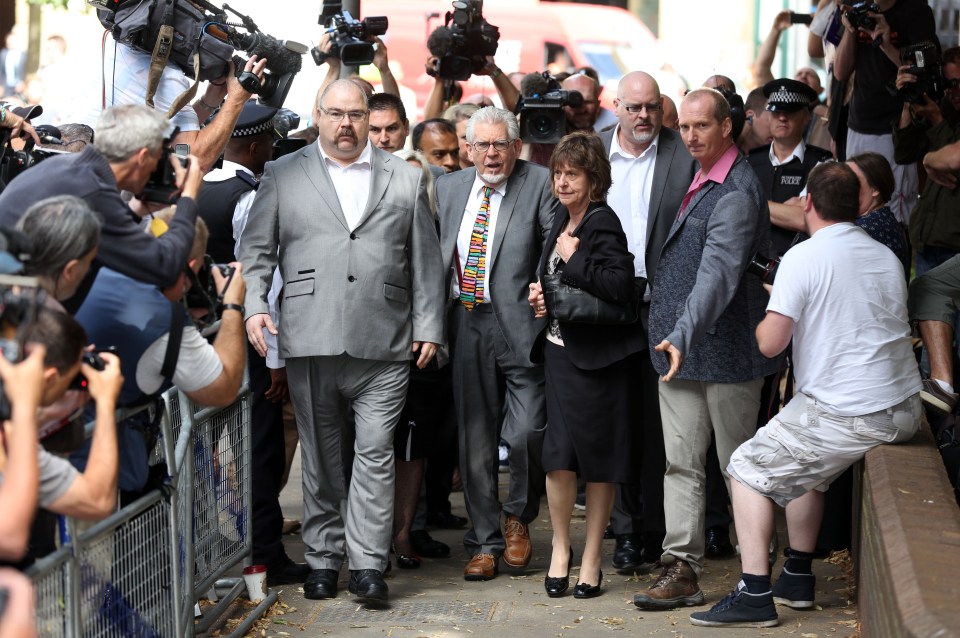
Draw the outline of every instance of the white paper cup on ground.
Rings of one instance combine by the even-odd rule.
[[[267,569],[265,565],[260,564],[246,567],[243,571],[243,576],[247,589],[248,597],[251,602],[260,602],[265,599],[267,590]]]

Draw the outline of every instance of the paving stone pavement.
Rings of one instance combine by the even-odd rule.
[[[799,611],[779,606],[780,626],[766,629],[703,628],[690,625],[689,612],[706,609],[729,592],[740,573],[738,560],[707,561],[701,581],[708,606],[665,612],[645,612],[633,606],[633,595],[652,584],[657,575],[619,576],[609,564],[615,541],[604,541],[604,565],[603,594],[597,598],[579,601],[571,596],[549,599],[542,588],[549,561],[551,531],[545,498],[538,517],[530,526],[534,552],[529,568],[516,572],[501,565],[500,576],[489,582],[466,582],[461,575],[467,559],[461,544],[463,530],[430,530],[434,537],[452,546],[451,558],[425,560],[417,570],[393,570],[386,578],[390,591],[390,607],[374,610],[365,608],[346,588],[349,573],[345,565],[341,575],[339,596],[334,600],[316,601],[304,599],[300,585],[279,586],[283,615],[271,615],[252,635],[270,636],[431,637],[464,636],[492,637],[519,636],[539,638],[614,636],[623,631],[632,635],[681,637],[718,636],[733,638],[752,636],[840,637],[857,635],[856,605],[847,599],[847,584],[838,566],[815,560],[818,610]],[[303,508],[298,461],[281,499],[286,516],[299,518]],[[570,531],[577,556],[586,530],[582,512],[576,512]],[[304,548],[298,533],[283,538],[289,556],[301,562]],[[451,495],[454,514],[466,515],[461,491]],[[785,545],[784,520],[779,518],[781,546]],[[570,578],[575,585],[577,574],[576,559]],[[501,489],[507,476],[501,473]],[[779,573],[780,561],[773,571]]]

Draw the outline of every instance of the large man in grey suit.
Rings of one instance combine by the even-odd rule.
[[[249,340],[263,355],[263,329],[277,333],[268,313],[267,295],[278,258],[284,285],[281,313],[280,353],[285,359],[302,449],[304,507],[303,536],[310,573],[303,587],[306,598],[334,598],[345,552],[350,564],[349,590],[366,601],[384,601],[388,594],[381,574],[388,562],[394,502],[393,432],[405,400],[411,356],[418,356],[418,366],[426,366],[443,338],[443,274],[438,238],[420,172],[369,143],[366,97],[350,80],[333,82],[322,95],[314,114],[319,130],[318,143],[267,165],[237,252],[244,265],[247,284],[247,331]],[[344,404],[350,401],[355,417],[355,453],[349,490],[345,483],[341,451]]]
[[[529,282],[534,281],[541,250],[559,203],[551,195],[549,170],[518,160],[521,144],[516,117],[506,110],[489,107],[478,110],[467,123],[467,141],[472,145],[475,167],[441,177],[436,184],[443,262],[448,269],[446,290],[453,303],[449,314],[455,403],[459,426],[460,464],[467,510],[473,525],[463,540],[471,559],[464,572],[466,580],[489,580],[496,576],[501,555],[508,566],[525,567],[532,553],[527,525],[537,516],[543,477],[540,457],[545,420],[543,366],[531,364],[530,353],[536,337],[545,325],[534,317],[527,300]],[[503,509],[507,521],[501,534],[498,489],[498,441],[501,437],[510,445],[510,489]]]
[[[734,144],[729,106],[723,95],[712,89],[697,89],[685,96],[680,108],[680,130],[685,144],[700,166],[661,250],[652,296],[649,325],[654,367],[662,376],[659,391],[667,466],[664,482],[666,533],[661,560],[665,567],[651,589],[634,597],[636,606],[647,609],[666,609],[704,603],[698,580],[704,552],[705,466],[712,431],[715,435],[721,467],[726,467],[732,451],[753,435],[763,377],[776,369],[777,360],[763,357],[752,334],[764,315],[767,296],[758,277],[745,272],[751,256],[769,244],[769,216],[762,190],[754,172]]]
[[[620,124],[599,134],[610,159],[613,184],[606,200],[620,218],[635,260],[635,276],[653,282],[661,249],[698,166],[683,144],[679,134],[663,125],[663,100],[656,80],[647,73],[636,71],[627,74],[620,80],[614,106]],[[664,448],[658,397],[658,379],[647,350],[632,355],[629,361],[634,392],[632,408],[638,443],[635,484],[619,485],[610,523],[616,536],[613,565],[620,572],[648,571],[660,557],[665,530],[663,502]],[[649,295],[645,295],[641,310],[644,331],[648,331]]]

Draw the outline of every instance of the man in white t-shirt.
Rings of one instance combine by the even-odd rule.
[[[814,168],[809,175],[804,217],[810,239],[790,249],[782,258],[764,320],[757,327],[756,336],[761,352],[770,358],[782,352],[792,340],[797,393],[781,412],[732,454],[728,469],[743,572],[735,590],[709,611],[692,614],[691,621],[700,626],[773,626],[779,623],[774,601],[795,608],[813,608],[815,579],[810,566],[822,517],[824,493],[834,479],[878,444],[908,441],[919,428],[921,382],[912,350],[907,315],[907,291],[897,256],[853,224],[858,208],[859,182],[850,169],[841,163],[825,163]],[[782,574],[771,590],[768,549],[774,529],[774,503],[787,509],[789,546]]]

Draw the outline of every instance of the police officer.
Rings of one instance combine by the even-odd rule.
[[[777,255],[781,255],[792,245],[797,233],[804,233],[802,206],[797,198],[805,193],[806,179],[812,167],[832,157],[829,151],[805,143],[803,137],[811,118],[811,106],[816,104],[818,95],[808,85],[793,79],[781,78],[767,83],[763,88],[764,95],[768,98],[766,109],[769,113],[769,121],[772,144],[753,150],[747,158],[758,177],[769,205],[772,229],[771,238]]]

